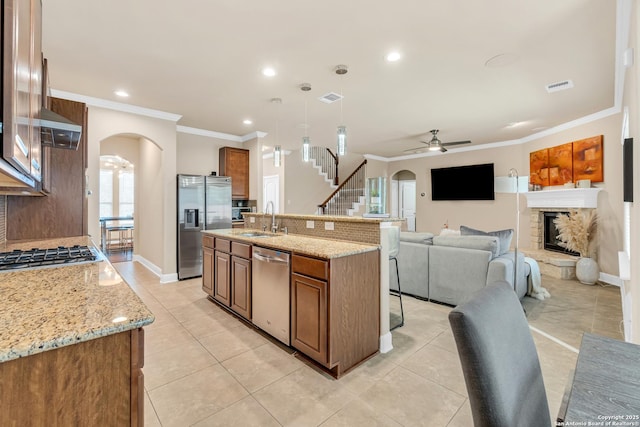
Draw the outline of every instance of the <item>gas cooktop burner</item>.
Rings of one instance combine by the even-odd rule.
[[[73,264],[93,262],[102,260],[98,253],[94,248],[90,248],[86,246],[75,245],[71,247],[60,246],[56,248],[44,249],[35,248],[28,250],[16,250],[9,252],[4,252],[0,253],[0,271],[6,270],[29,269],[34,267],[57,266],[61,264]]]

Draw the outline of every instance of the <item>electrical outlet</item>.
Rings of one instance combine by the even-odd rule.
[[[306,221],[306,228],[310,229],[314,229],[314,221],[310,220],[311,221]]]
[[[325,222],[325,230],[334,230],[334,222]]]
[[[255,223],[255,217],[251,217],[249,218],[250,222],[251,223]]]

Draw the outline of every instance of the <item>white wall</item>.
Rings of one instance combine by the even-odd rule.
[[[210,137],[179,132],[177,135],[177,144],[176,169],[178,174],[208,175],[213,171],[219,174],[219,148],[226,146],[238,148],[245,148],[242,143]]]
[[[154,201],[158,207],[153,214],[159,225],[154,231],[154,250],[161,248],[162,255],[151,252],[140,252],[141,256],[152,261],[161,276],[172,277],[176,272],[176,235],[175,231],[176,209],[176,125],[174,121],[121,112],[94,106],[88,106],[88,168],[87,172],[88,182],[88,190],[97,196],[99,192],[99,168],[100,142],[115,135],[132,135],[136,137],[143,137],[159,148],[162,160],[157,172],[157,184],[161,187],[161,192],[153,192]],[[89,234],[99,240],[100,233],[99,220],[99,198],[91,196],[89,200]],[[148,160],[155,164],[159,162],[145,150],[140,156],[141,166]],[[142,246],[144,237],[140,236],[137,241],[140,251],[144,251],[146,246]],[[146,200],[150,195],[140,193],[141,200]],[[148,159],[142,156],[148,154],[152,157]],[[139,220],[144,222],[141,212]],[[143,227],[138,223],[138,229]]]
[[[164,235],[174,235],[176,231],[176,211],[163,213],[163,201],[175,194],[176,190],[175,178],[170,194],[164,194],[168,191],[163,185],[163,170],[166,166],[165,159],[161,150],[152,142],[145,138],[139,138],[138,144],[139,156],[142,160],[136,170],[139,191],[136,195],[136,212],[135,216],[136,246],[135,253],[143,257],[152,264],[160,267],[164,265],[164,255],[168,248],[163,246]],[[164,274],[175,272],[162,270]],[[170,223],[167,227],[165,220]],[[171,158],[167,163],[172,163]]]

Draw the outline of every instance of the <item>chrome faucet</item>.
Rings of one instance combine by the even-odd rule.
[[[274,206],[272,201],[268,201],[265,211],[265,215],[269,210],[269,207],[271,207],[272,222],[271,225],[271,232],[275,233],[278,231],[278,227],[276,223],[275,216]]]

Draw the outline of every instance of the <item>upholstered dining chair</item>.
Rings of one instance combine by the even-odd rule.
[[[389,261],[395,261],[395,267],[398,286],[397,293],[399,297],[401,316],[400,322],[396,325],[389,328],[391,331],[395,329],[404,325],[404,316],[402,298],[402,294],[400,282],[400,278],[398,268],[398,263],[397,256],[399,252],[400,240],[400,227],[396,226],[390,226],[387,232],[389,244]],[[393,294],[397,292],[394,290],[389,291]]]
[[[547,398],[536,348],[522,307],[511,286],[505,282],[498,282],[490,285],[477,292],[469,301],[454,308],[449,314],[449,319],[461,362],[475,427],[551,427],[551,421]]]

